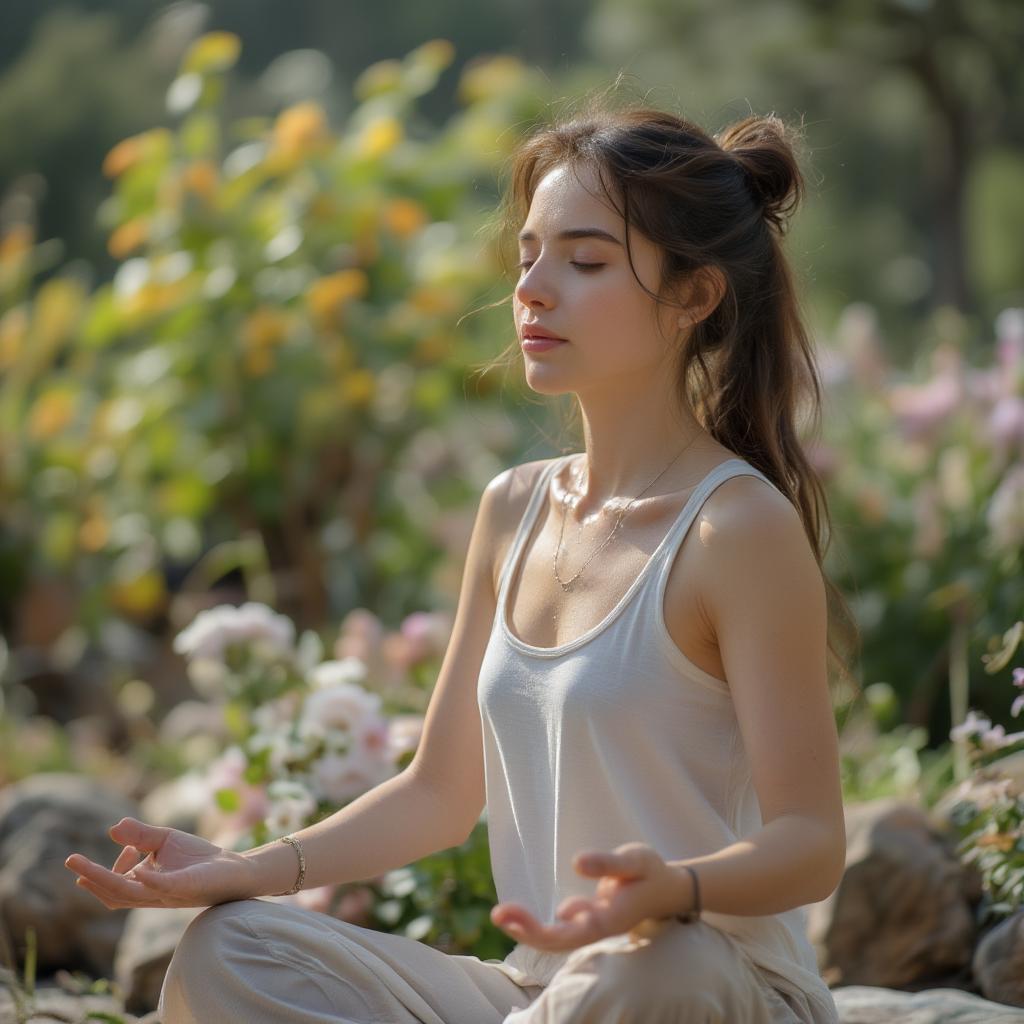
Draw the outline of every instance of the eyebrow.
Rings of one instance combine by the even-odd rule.
[[[614,243],[620,246],[624,245],[615,235],[595,227],[568,229],[561,232],[555,237],[559,240],[572,240],[586,238],[595,238]],[[528,230],[522,230],[518,236],[519,241],[537,241],[536,233]]]

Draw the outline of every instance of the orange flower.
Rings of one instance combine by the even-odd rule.
[[[413,200],[401,197],[390,200],[385,206],[383,212],[383,220],[388,229],[394,234],[402,238],[407,238],[413,235],[421,229],[427,221],[427,215],[422,205]]]
[[[324,110],[317,104],[309,100],[292,106],[281,112],[275,122],[273,129],[273,146],[276,151],[287,159],[296,161],[323,148],[330,139]]]
[[[206,201],[211,202],[215,196],[219,182],[219,173],[211,160],[197,160],[187,165],[182,174],[182,183],[185,190],[190,191],[198,195]]]
[[[34,403],[29,415],[29,433],[36,440],[44,441],[53,437],[65,429],[73,420],[75,412],[75,398],[71,392],[63,390],[50,390],[41,395]]]
[[[366,294],[369,282],[364,270],[350,268],[318,279],[309,286],[306,293],[306,300],[312,316],[318,326],[324,327],[337,326],[344,308],[349,302]]]
[[[137,135],[123,140],[115,145],[107,154],[102,165],[102,173],[107,177],[112,179],[118,177],[141,160],[145,152],[142,135]]]
[[[288,318],[278,309],[267,306],[260,306],[244,320],[242,327],[242,339],[246,349],[252,351],[270,348],[280,344],[287,338],[289,325]]]
[[[12,226],[0,240],[0,266],[16,263],[31,249],[34,239],[34,231],[31,225],[24,223],[17,223]]]
[[[81,523],[78,533],[79,543],[82,549],[89,552],[96,552],[102,550],[106,545],[110,535],[110,524],[101,514],[93,513]]]
[[[148,221],[142,216],[130,219],[114,230],[108,241],[108,250],[115,259],[124,259],[141,246],[148,239]]]

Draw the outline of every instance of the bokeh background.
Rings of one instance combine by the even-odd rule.
[[[1011,709],[1024,607],[1024,8],[1014,0],[511,0],[358,3],[218,0],[178,3],[40,0],[4,6],[0,63],[0,787],[59,770],[90,777],[158,816],[242,847],[326,814],[407,763],[447,639],[478,493],[505,466],[580,446],[563,422],[568,406],[538,401],[500,356],[514,337],[494,218],[506,156],[530,127],[597,91],[682,112],[713,132],[745,114],[774,112],[803,129],[808,195],[787,239],[817,346],[826,406],[806,445],[826,485],[835,529],[826,565],[856,611],[863,647],[850,667],[859,692],[836,692],[848,800],[898,794],[931,804],[981,756],[1016,750]],[[486,846],[478,837],[454,861],[440,857],[371,891],[373,921],[452,948],[497,955],[505,938],[489,924]],[[349,709],[312,736],[306,702],[325,691]],[[972,709],[979,727],[949,737]]]

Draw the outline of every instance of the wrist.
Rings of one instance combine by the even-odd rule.
[[[689,923],[700,918],[701,908],[699,885],[696,869],[691,866],[676,863],[671,866],[677,880],[677,895],[672,916],[685,923]]]
[[[243,855],[249,862],[252,869],[256,896],[271,896],[285,893],[293,887],[299,874],[300,865],[296,850],[289,844],[277,839],[261,847],[247,851]]]

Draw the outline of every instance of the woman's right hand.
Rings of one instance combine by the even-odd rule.
[[[64,865],[78,875],[77,884],[90,892],[110,909],[125,907],[201,907],[261,895],[253,862],[241,854],[226,850],[202,838],[173,828],[152,826],[126,816],[109,830],[109,836],[124,847],[110,870],[77,853],[70,854]]]

